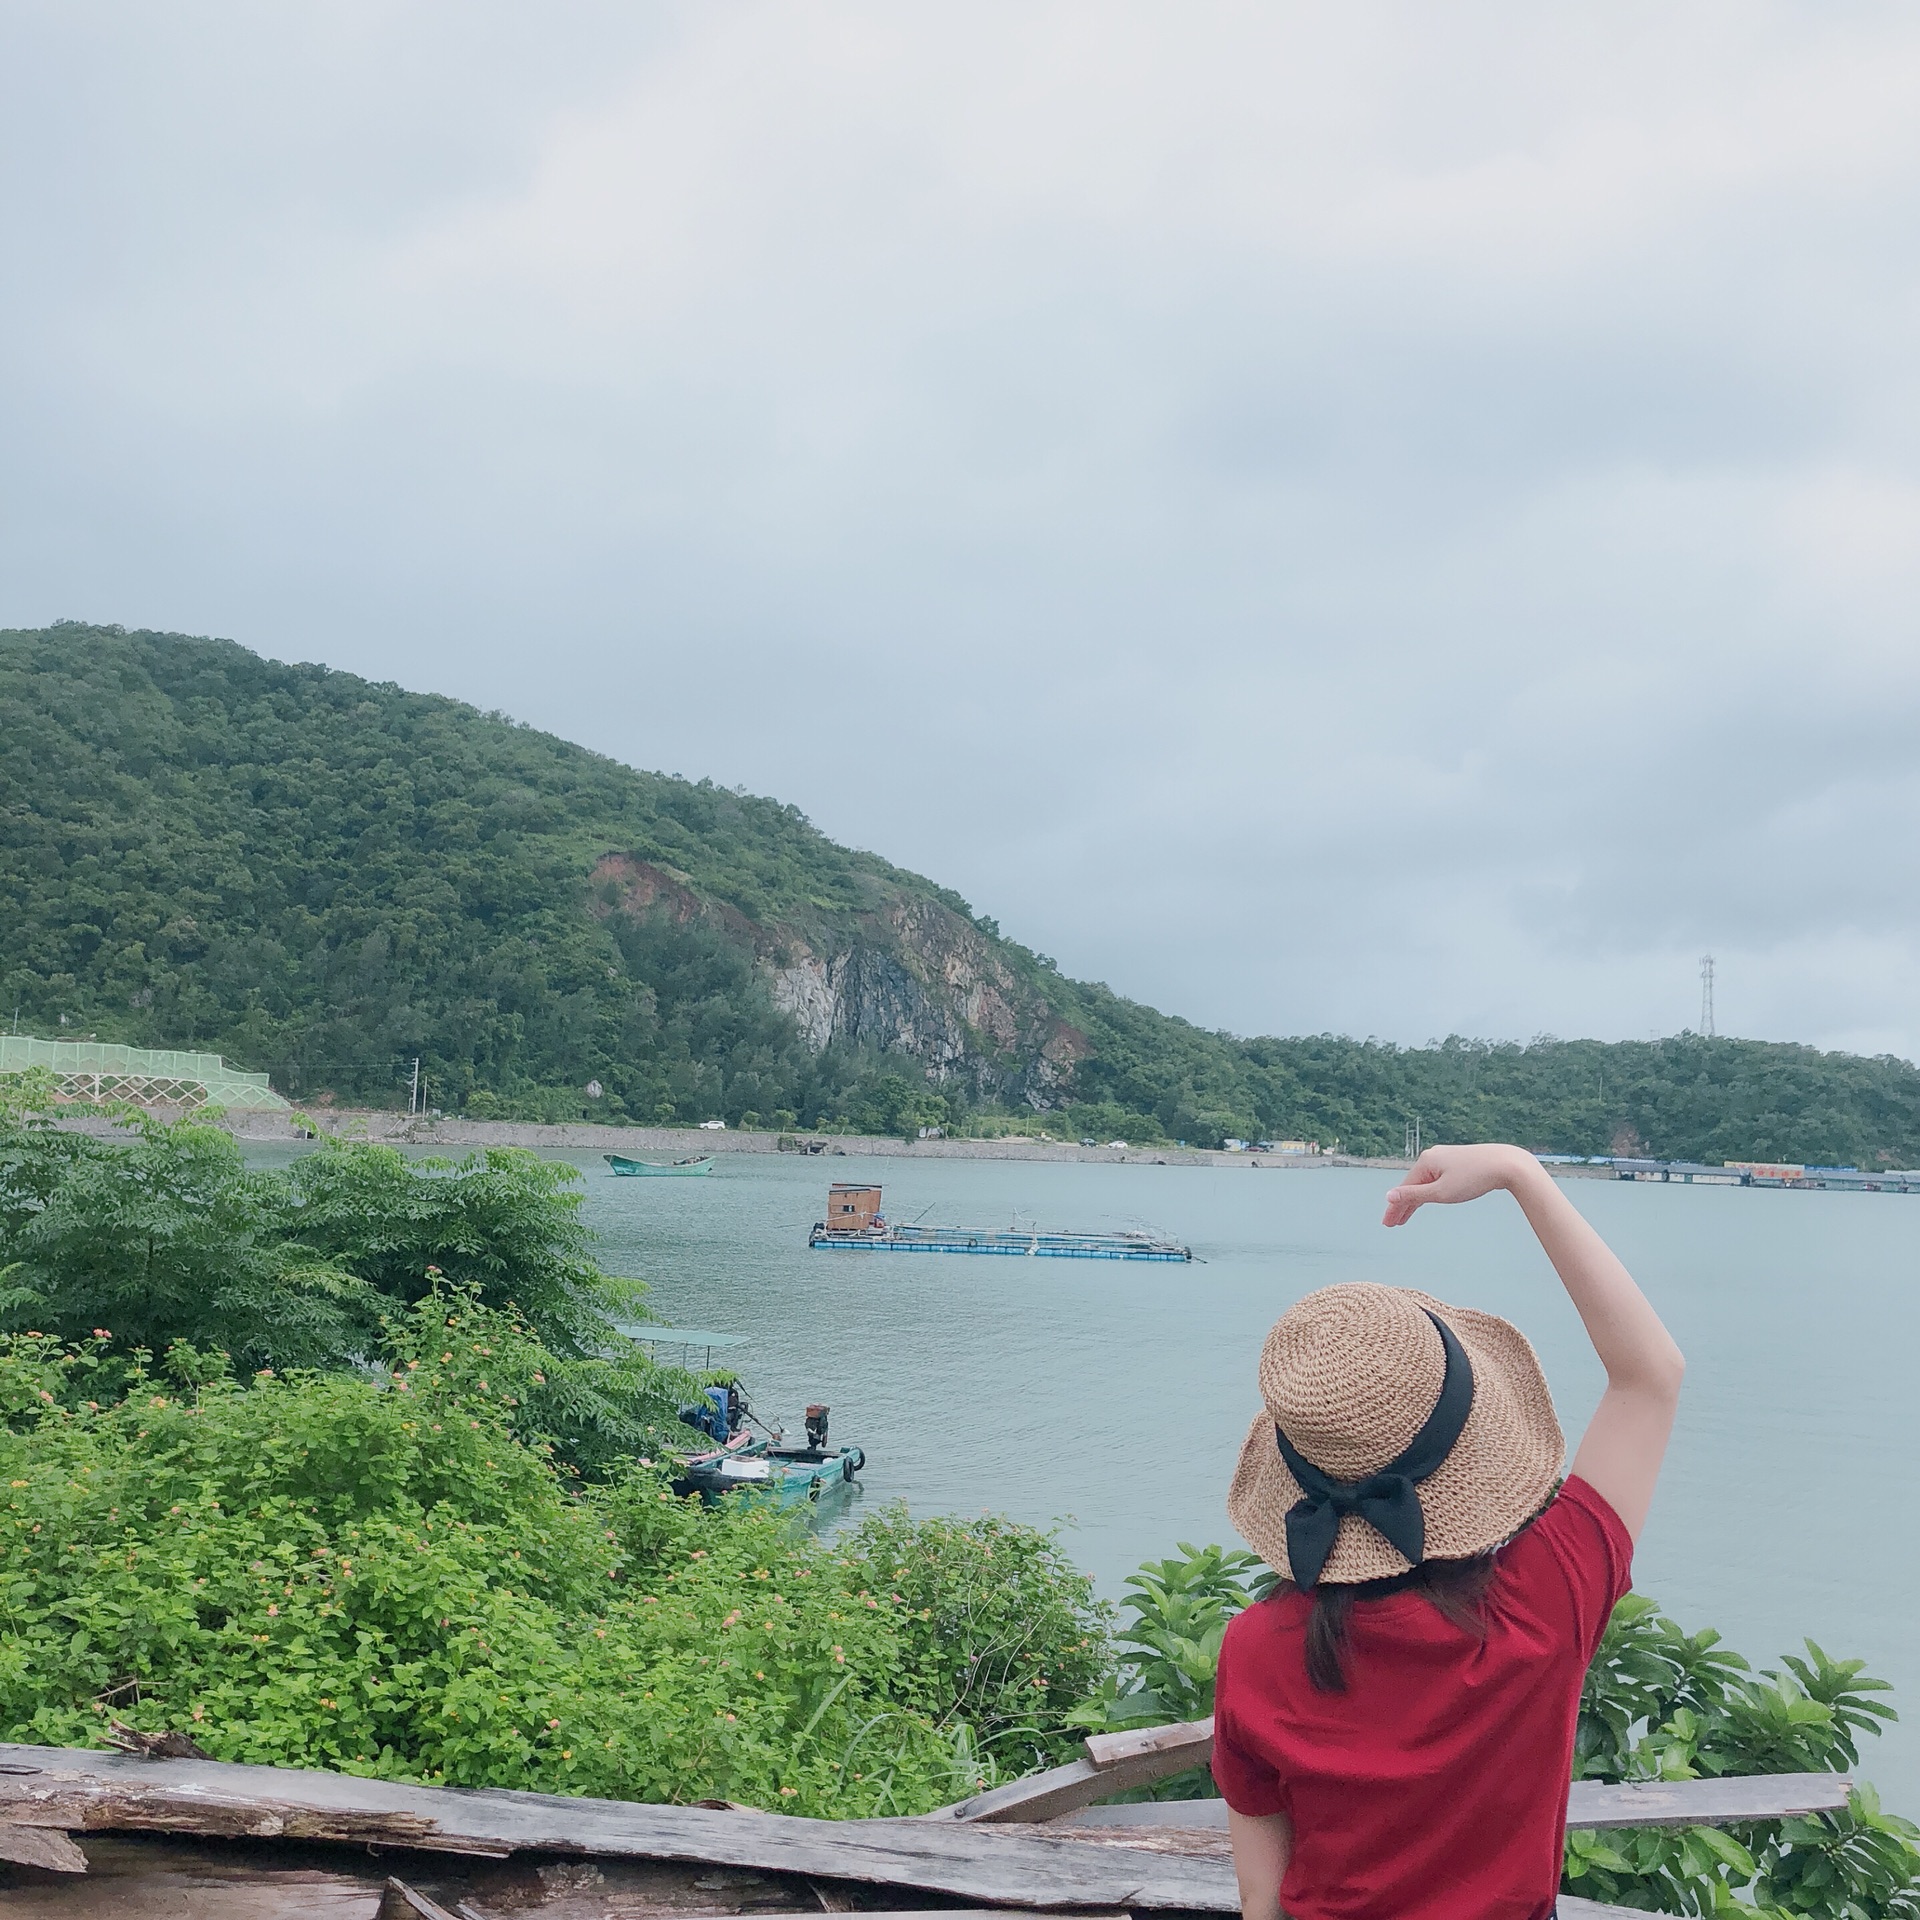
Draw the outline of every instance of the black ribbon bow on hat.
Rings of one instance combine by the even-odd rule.
[[[1343,1517],[1352,1513],[1372,1525],[1416,1568],[1425,1558],[1425,1516],[1416,1488],[1442,1464],[1457,1441],[1472,1408],[1474,1382],[1471,1364],[1453,1332],[1437,1315],[1427,1314],[1440,1335],[1445,1355],[1445,1374],[1434,1409],[1405,1449],[1381,1469],[1359,1481],[1336,1481],[1298,1453],[1276,1423],[1278,1452],[1304,1494],[1286,1514],[1287,1549],[1293,1583],[1303,1590],[1314,1587],[1334,1546]]]

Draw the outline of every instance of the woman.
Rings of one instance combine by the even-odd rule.
[[[1672,1425],[1685,1362],[1625,1268],[1529,1153],[1507,1145],[1430,1148],[1388,1198],[1384,1225],[1403,1226],[1422,1205],[1466,1202],[1503,1189],[1515,1197],[1582,1318],[1608,1380],[1564,1483],[1559,1481],[1564,1444],[1537,1358],[1510,1323],[1403,1289],[1366,1284],[1330,1287],[1299,1302],[1272,1328],[1259,1365],[1264,1410],[1251,1427],[1228,1499],[1233,1524],[1283,1578],[1277,1593],[1234,1619],[1221,1649],[1213,1772],[1227,1805],[1245,1920],[1548,1920],[1558,1892],[1573,1741],[1582,1679],[1629,1573]]]

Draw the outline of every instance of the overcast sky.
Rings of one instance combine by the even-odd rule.
[[[1698,956],[1717,955],[1721,1031],[1920,1054],[1920,16],[1910,6],[1725,4],[885,4],[112,4],[0,4],[0,624],[74,617],[204,633],[497,707],[625,760],[781,796],[834,835],[940,879],[1075,974],[1236,1031],[1641,1037],[1699,1022]]]

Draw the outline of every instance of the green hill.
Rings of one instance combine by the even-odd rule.
[[[826,840],[791,806],[632,769],[494,714],[319,667],[268,662],[230,642],[65,623],[43,631],[0,631],[0,987],[27,1031],[219,1050],[297,1099],[393,1103],[405,1065],[420,1055],[432,1103],[450,1110],[651,1122],[708,1118],[894,1129],[1040,1111],[1054,1130],[1141,1138],[1314,1137],[1358,1151],[1395,1151],[1413,1114],[1429,1139],[1510,1136],[1542,1148],[1598,1152],[1630,1137],[1669,1155],[1920,1162],[1920,1075],[1909,1063],[1686,1035],[1658,1043],[1466,1042],[1409,1050],[1331,1037],[1244,1040],[1203,1030],[1064,976],[937,884]]]

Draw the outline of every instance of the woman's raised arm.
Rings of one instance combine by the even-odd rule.
[[[1423,1152],[1404,1182],[1388,1194],[1384,1225],[1403,1226],[1422,1205],[1460,1203],[1502,1188],[1514,1195],[1564,1285],[1606,1370],[1608,1385],[1575,1454],[1572,1469],[1608,1501],[1636,1542],[1644,1526],[1673,1423],[1685,1362],[1674,1341],[1622,1263],[1531,1154],[1510,1145],[1440,1146]]]

